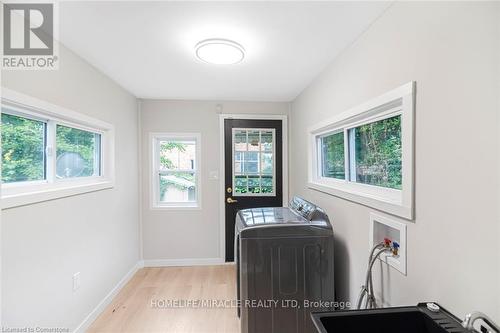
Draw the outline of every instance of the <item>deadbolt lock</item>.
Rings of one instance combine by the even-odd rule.
[[[228,192],[226,193],[232,193],[232,188],[230,187],[228,187],[226,191]]]

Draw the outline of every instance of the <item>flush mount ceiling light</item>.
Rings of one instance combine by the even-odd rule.
[[[208,39],[200,42],[196,44],[195,48],[196,56],[201,60],[210,64],[225,65],[235,64],[240,62],[244,59],[245,51],[243,47],[239,44],[233,41],[224,39]]]

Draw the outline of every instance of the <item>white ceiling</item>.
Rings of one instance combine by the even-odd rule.
[[[146,2],[142,1],[126,2],[60,2],[60,36],[61,42],[106,74],[138,98],[173,99],[272,101],[291,101],[345,48],[357,38],[388,6],[389,2]],[[194,57],[194,47],[197,42],[209,38],[222,38],[234,40],[245,47],[247,54],[245,59],[241,64],[225,66],[205,64]]]

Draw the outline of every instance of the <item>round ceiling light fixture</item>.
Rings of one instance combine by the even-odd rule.
[[[225,39],[208,39],[200,42],[196,44],[195,49],[196,55],[199,59],[203,61],[211,64],[224,65],[236,64],[240,62],[244,59],[245,55],[245,51],[243,47],[239,44],[233,41]]]

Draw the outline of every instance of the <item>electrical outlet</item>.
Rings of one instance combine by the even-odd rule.
[[[80,272],[78,272],[73,275],[73,291],[77,291],[80,287],[81,283],[80,274]]]

